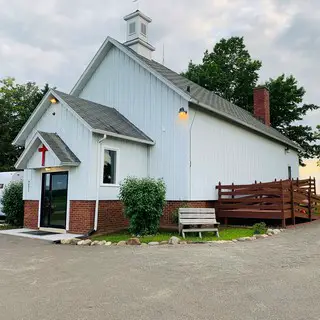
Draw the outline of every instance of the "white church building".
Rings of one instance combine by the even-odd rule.
[[[293,177],[298,177],[298,146],[270,126],[269,93],[263,86],[254,90],[254,115],[242,109],[194,83],[152,59],[152,52],[156,49],[147,41],[151,19],[138,10],[124,18],[127,24],[127,40],[123,44],[108,36],[69,94],[54,90],[50,90],[35,110],[13,142],[17,146],[24,146],[25,150],[15,165],[17,169],[24,169],[25,227],[34,229],[43,228],[58,228],[73,233],[83,233],[93,230],[112,232],[126,227],[128,222],[123,215],[121,203],[118,199],[119,185],[127,176],[163,178],[167,187],[167,204],[161,221],[162,225],[172,225],[171,214],[176,207],[186,202],[195,207],[211,207],[217,198],[215,187],[220,181],[224,184],[237,183],[248,183]]]

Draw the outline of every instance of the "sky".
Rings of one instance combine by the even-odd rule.
[[[189,61],[200,62],[206,49],[212,50],[215,43],[224,37],[237,36],[244,36],[245,43],[252,57],[261,60],[263,64],[260,74],[260,82],[285,74],[293,74],[307,91],[304,103],[320,104],[320,91],[318,87],[320,83],[320,1],[316,0],[165,0],[158,1],[150,0],[139,0],[139,9],[153,19],[149,29],[149,42],[157,48],[153,58],[161,62],[163,58],[163,47],[165,65],[178,72],[186,70]],[[126,25],[122,17],[137,9],[138,5],[129,0],[0,0],[0,78],[10,76],[16,78],[18,82],[34,81],[41,86],[46,82],[62,91],[69,92],[106,37],[111,36],[120,41],[125,42]],[[303,122],[314,126],[320,123],[320,110],[307,115]]]

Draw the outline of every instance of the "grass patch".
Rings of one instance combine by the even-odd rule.
[[[222,228],[219,230],[220,238],[217,238],[214,233],[208,232],[202,232],[202,239],[199,238],[198,233],[195,234],[191,233],[186,233],[186,241],[202,242],[209,241],[226,240],[230,240],[242,237],[249,237],[253,236],[253,230],[249,228]],[[128,231],[124,231],[119,233],[105,235],[93,236],[91,240],[96,240],[100,241],[104,240],[109,241],[116,243],[120,241],[126,241],[132,237],[132,236]],[[182,238],[177,232],[159,232],[158,234],[149,236],[144,236],[139,238],[142,243],[155,242],[168,241],[172,236],[176,236]]]
[[[6,224],[0,224],[0,230],[4,230],[17,229],[18,227]]]

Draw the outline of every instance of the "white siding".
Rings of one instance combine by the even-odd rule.
[[[188,111],[188,103],[170,88],[133,60],[116,48],[112,48],[79,96],[115,108],[155,141],[156,145],[150,149],[150,176],[158,178],[164,178],[167,186],[167,196],[168,200],[188,199],[188,161],[189,157],[188,128],[188,121],[178,121],[178,110],[183,106]]]
[[[288,166],[292,166],[292,177],[298,177],[298,170],[299,166],[297,153],[292,150],[288,153],[285,152],[285,147],[279,144],[254,133],[252,133],[240,127],[219,119],[200,111],[195,112],[191,108],[190,121],[194,120],[191,137],[191,186],[190,191],[192,200],[216,199],[217,195],[215,188],[219,181],[223,184],[232,184],[252,183],[256,180],[259,181],[271,181],[275,179],[288,179]]]
[[[129,176],[141,178],[148,176],[148,146],[142,144],[108,137],[107,139],[102,142],[99,147],[99,180],[97,185],[97,175],[95,170],[92,170],[93,178],[90,185],[88,185],[90,192],[90,196],[92,199],[96,199],[96,188],[99,184],[99,200],[118,200],[119,188],[119,183]],[[115,186],[102,185],[103,167],[103,151],[106,147],[117,151],[117,185]],[[95,135],[92,148],[93,152],[92,163],[95,162],[94,168],[98,166],[97,156],[98,140],[102,137],[96,137]]]
[[[41,131],[52,133],[57,133],[61,138],[75,154],[79,158],[81,162],[80,166],[71,169],[65,168],[64,170],[69,171],[69,200],[87,200],[89,196],[87,185],[92,178],[94,168],[91,164],[91,153],[87,150],[91,150],[92,140],[92,135],[89,129],[70,112],[69,109],[62,104],[59,103],[50,107],[36,125],[26,141],[26,145],[28,145],[36,132]],[[25,177],[24,199],[33,200],[39,200],[41,191],[41,170],[27,170]],[[31,158],[28,164],[28,168],[38,167],[41,162],[41,154],[37,152]],[[46,153],[46,167],[57,165],[50,153]]]

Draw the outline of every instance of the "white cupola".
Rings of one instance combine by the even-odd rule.
[[[127,38],[124,44],[139,54],[151,60],[152,58],[152,52],[156,50],[152,45],[148,43],[148,34],[149,24],[153,20],[138,10],[124,17],[124,19],[127,23]]]

